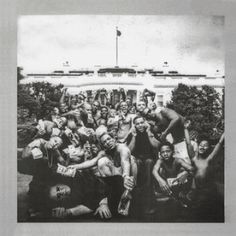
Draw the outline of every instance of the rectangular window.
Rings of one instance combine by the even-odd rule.
[[[163,99],[163,95],[157,95],[157,104],[159,107],[163,107],[164,104]]]

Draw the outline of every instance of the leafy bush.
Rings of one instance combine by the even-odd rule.
[[[200,89],[194,86],[188,86],[183,84],[179,84],[179,86],[172,92],[172,96],[171,101],[166,106],[173,109],[180,114],[188,119],[190,119],[192,123],[192,130],[197,131],[201,135],[213,139],[218,138],[219,133],[215,132],[215,127],[219,126],[219,123],[223,123],[224,112],[223,109],[223,101],[221,100],[219,95],[214,88],[205,85]]]
[[[29,109],[29,116],[31,117],[32,114],[35,114],[38,119],[45,117],[50,113],[53,108],[54,107],[59,105],[59,101],[61,97],[62,93],[61,92],[62,85],[53,86],[52,84],[43,82],[35,82],[37,83],[25,84],[27,85],[19,84],[18,85],[18,107],[25,108]]]

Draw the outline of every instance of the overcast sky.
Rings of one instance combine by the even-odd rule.
[[[116,44],[116,25],[122,33],[118,39],[119,51],[119,66],[129,67],[135,65],[141,68],[154,68],[158,70],[162,70],[164,61],[168,62],[170,70],[177,70],[181,73],[199,73],[214,76],[217,69],[224,75],[224,44],[223,40],[224,26],[224,18],[219,16],[137,16],[93,15],[84,15],[36,16],[21,16],[18,20],[18,65],[23,67],[25,73],[34,72],[51,72],[55,70],[64,69],[62,64],[68,61],[70,65],[70,69],[92,68],[96,65],[107,66],[115,66]]]

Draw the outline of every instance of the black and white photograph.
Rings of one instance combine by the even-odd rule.
[[[106,14],[42,15],[19,15],[17,19],[17,206],[17,222],[51,222],[142,223],[146,222],[159,223],[212,222],[210,223],[225,222],[225,154],[224,150],[225,112],[225,17],[220,15],[112,15]]]

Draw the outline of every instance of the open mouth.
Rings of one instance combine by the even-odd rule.
[[[110,143],[107,145],[109,150],[110,149],[113,147],[113,143]]]

